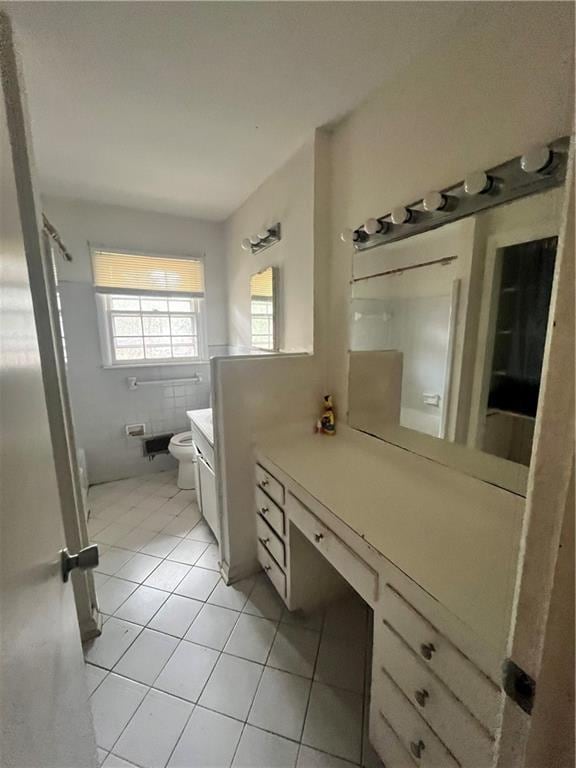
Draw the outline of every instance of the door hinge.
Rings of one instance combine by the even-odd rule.
[[[536,690],[536,681],[511,660],[507,659],[504,663],[503,668],[503,686],[506,693],[523,711],[530,715],[532,712]]]

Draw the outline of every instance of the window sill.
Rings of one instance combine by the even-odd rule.
[[[182,362],[169,362],[147,363],[112,364],[102,364],[101,368],[105,370],[130,370],[136,368],[152,368],[175,367],[188,367],[200,365],[206,365],[210,363],[211,360],[199,359],[197,360]]]

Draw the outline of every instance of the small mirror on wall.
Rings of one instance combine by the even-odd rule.
[[[251,345],[253,349],[269,351],[278,351],[279,347],[278,320],[278,268],[269,266],[257,273],[252,275],[250,280],[251,324]]]

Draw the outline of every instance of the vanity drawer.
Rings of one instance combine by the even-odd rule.
[[[286,566],[285,546],[283,542],[265,521],[260,514],[257,514],[257,534],[259,543],[265,547],[278,563],[284,567]]]
[[[268,495],[269,496],[280,505],[283,506],[285,501],[285,494],[284,487],[278,480],[259,464],[256,464],[256,482],[259,487],[265,490]]]
[[[496,729],[496,722],[502,696],[500,689],[427,620],[419,613],[391,586],[387,585],[383,597],[381,618],[392,628],[419,657],[426,666],[433,671],[464,704],[477,719],[493,734]]]
[[[409,752],[414,763],[422,768],[459,768],[458,762],[448,749],[421,717],[401,691],[386,673],[382,672],[373,678],[372,695],[372,704],[386,721],[396,734],[404,746]],[[490,768],[477,762],[474,768]]]
[[[478,766],[491,766],[494,744],[488,733],[480,723],[451,692],[430,670],[420,658],[387,625],[380,625],[376,630],[374,640],[373,676],[379,676],[384,669],[411,702],[417,710],[449,748],[463,768],[478,768]]]
[[[290,519],[326,558],[344,578],[369,604],[373,604],[377,598],[378,586],[378,575],[372,568],[338,537],[333,533],[303,504],[289,492],[287,500],[287,511]]]
[[[371,713],[370,728],[370,741],[386,768],[416,768],[416,764],[413,759],[387,721],[380,711],[374,706]]]
[[[257,510],[279,536],[283,537],[285,533],[285,518],[284,511],[281,509],[259,489],[256,489],[256,500]]]
[[[286,598],[286,577],[284,573],[263,545],[259,541],[257,546],[258,552],[258,559],[268,577],[282,598]]]

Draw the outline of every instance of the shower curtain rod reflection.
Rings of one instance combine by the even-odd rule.
[[[458,258],[458,256],[452,256],[450,257],[446,257],[404,267],[400,267],[377,273],[352,279],[350,283],[354,283],[378,277],[402,273],[407,271],[437,264],[446,265]]]

